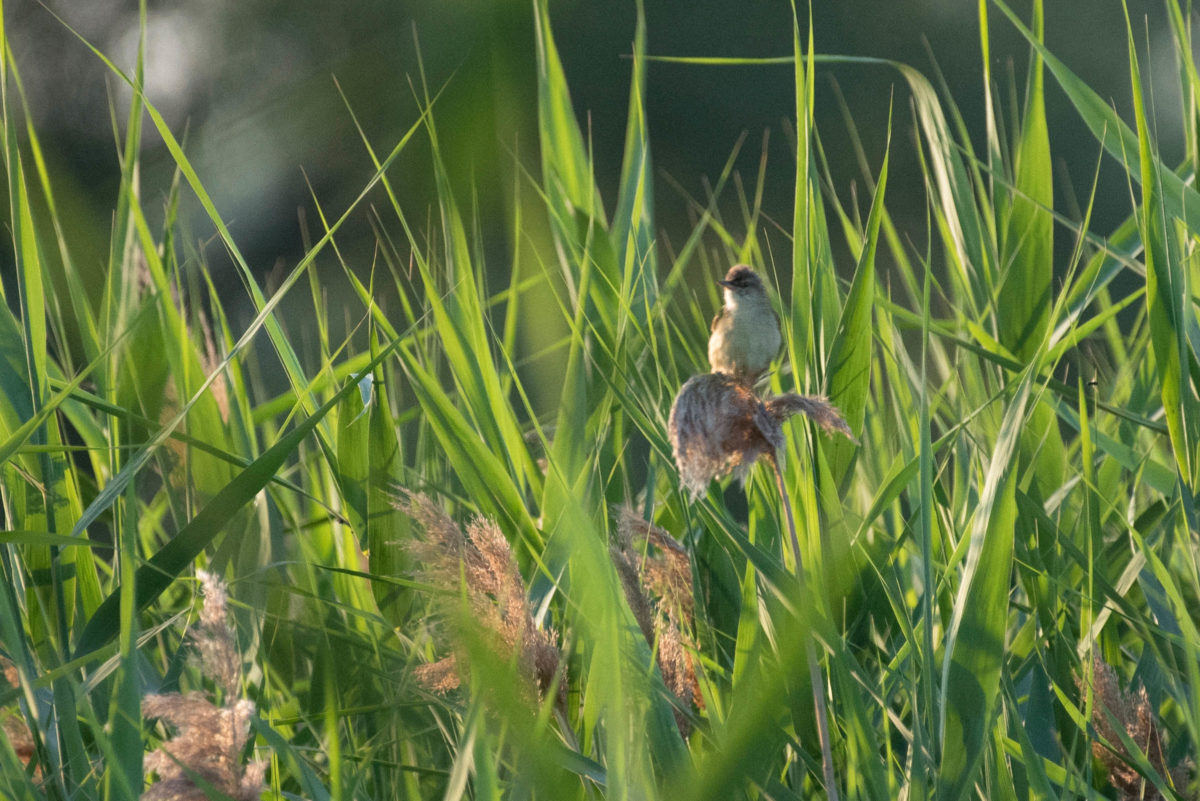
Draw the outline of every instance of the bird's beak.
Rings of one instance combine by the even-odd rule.
[[[727,288],[732,288],[733,286],[732,282],[722,279],[717,279],[717,283]]]

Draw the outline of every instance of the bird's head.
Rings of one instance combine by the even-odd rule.
[[[719,284],[724,287],[727,296],[737,299],[761,295],[765,296],[765,288],[761,279],[753,269],[745,265],[735,265],[729,270],[724,279],[718,280]]]

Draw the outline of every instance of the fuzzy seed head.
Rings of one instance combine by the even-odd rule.
[[[724,373],[709,373],[692,377],[684,384],[673,403],[668,424],[669,437],[683,483],[695,500],[703,495],[710,481],[733,471],[743,480],[750,466],[761,456],[772,453],[782,442],[782,430],[767,413],[750,388],[732,376]]]
[[[463,530],[428,496],[410,492],[407,504],[400,507],[420,526],[423,535],[407,544],[424,582],[456,591],[449,596],[458,599],[460,586],[464,589],[472,620],[489,635],[496,653],[505,658],[515,655],[531,686],[544,693],[551,685],[559,670],[560,656],[553,630],[540,629],[535,625],[522,578],[509,543],[495,523],[482,517],[476,518]],[[465,652],[458,647],[451,656],[415,669],[414,674],[419,684],[432,691],[442,693],[455,689],[462,684],[469,669]],[[457,608],[444,605],[441,610],[447,621],[454,621]],[[565,686],[560,684],[560,697],[565,701]],[[452,639],[461,639],[451,630]]]
[[[665,684],[679,702],[674,714],[681,733],[686,737],[690,732],[691,723],[686,714],[695,706],[703,707],[694,660],[695,648],[691,638],[694,610],[690,559],[686,550],[665,530],[641,518],[628,505],[616,508],[617,526],[615,542],[610,546],[610,556],[619,576],[626,598],[647,642],[656,653],[659,669]]]
[[[1161,801],[1164,797],[1154,784],[1146,780],[1133,766],[1134,759],[1124,745],[1116,727],[1120,727],[1145,755],[1152,767],[1186,797],[1194,797],[1186,794],[1195,765],[1187,759],[1173,766],[1166,765],[1164,749],[1156,719],[1145,686],[1127,692],[1121,691],[1116,671],[1098,655],[1093,656],[1093,698],[1092,723],[1100,737],[1093,744],[1093,754],[1104,766],[1110,782],[1119,792],[1121,801]],[[1080,690],[1084,689],[1082,678],[1076,677],[1076,683]]]
[[[226,698],[236,698],[241,672],[241,655],[237,648],[236,637],[228,622],[228,596],[226,584],[219,577],[199,569],[197,575],[203,590],[203,600],[198,625],[191,631],[189,640],[198,655],[202,672],[213,680],[222,690]]]
[[[782,423],[796,413],[802,413],[811,418],[827,432],[839,432],[853,439],[851,432],[837,409],[823,397],[788,394],[762,401],[747,383],[725,373],[709,373],[692,377],[684,384],[673,403],[668,424],[668,433],[682,482],[695,500],[703,495],[710,480],[732,473],[743,482],[751,466],[764,455],[773,459],[784,443]]]
[[[248,742],[251,719],[256,711],[254,703],[237,695],[241,672],[241,656],[237,649],[234,633],[227,620],[227,587],[220,578],[204,571],[197,572],[205,593],[200,620],[189,636],[199,655],[200,668],[223,690],[223,705],[218,705],[204,693],[147,695],[141,700],[144,718],[159,720],[176,731],[158,750],[144,757],[143,766],[147,775],[154,775],[158,778],[141,796],[142,801],[197,801],[209,798],[208,792],[194,781],[194,774],[236,801],[257,801],[262,792],[265,764],[255,761],[243,766],[242,756]]]

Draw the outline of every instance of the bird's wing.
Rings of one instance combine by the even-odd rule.
[[[720,307],[710,323],[710,332],[715,331],[717,325],[726,313],[726,308],[723,306]]]

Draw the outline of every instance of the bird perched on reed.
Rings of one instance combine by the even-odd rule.
[[[752,385],[765,372],[780,350],[782,343],[779,319],[772,307],[763,281],[754,270],[745,265],[734,265],[719,283],[723,288],[724,304],[713,319],[708,347],[708,357],[713,372],[725,373]]]

